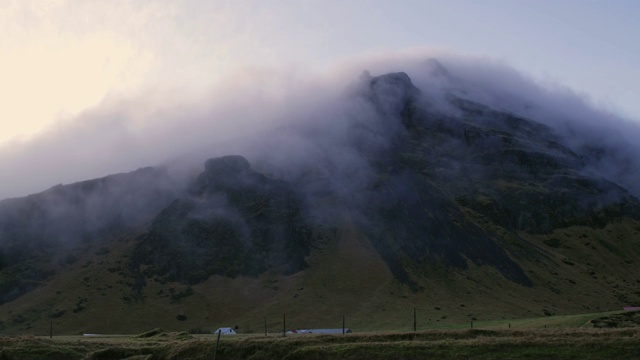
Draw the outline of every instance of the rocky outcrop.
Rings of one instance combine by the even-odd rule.
[[[155,276],[164,281],[178,281],[190,284],[198,283],[215,274],[233,277],[240,275],[256,276],[270,269],[277,269],[284,274],[296,273],[306,267],[305,257],[309,255],[316,230],[305,218],[302,202],[286,182],[270,178],[252,170],[247,160],[239,156],[227,156],[206,161],[204,172],[198,177],[188,196],[177,199],[157,216],[147,232],[138,238],[131,266],[138,271],[144,264],[146,276]]]

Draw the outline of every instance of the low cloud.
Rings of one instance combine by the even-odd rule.
[[[320,74],[306,74],[292,70],[246,69],[235,72],[197,96],[185,89],[149,90],[136,97],[122,98],[113,95],[94,108],[68,119],[28,140],[8,142],[0,146],[0,198],[15,197],[41,191],[60,183],[69,183],[134,170],[140,167],[167,164],[177,165],[184,172],[199,172],[206,158],[231,154],[244,155],[264,171],[283,178],[302,177],[300,169],[314,165],[316,177],[335,177],[334,191],[341,186],[340,177],[362,184],[368,182],[366,165],[358,153],[346,149],[355,138],[365,146],[383,146],[390,122],[365,103],[349,95],[364,69],[374,76],[390,72],[406,72],[422,94],[422,101],[440,111],[453,111],[444,100],[448,92],[552,126],[577,149],[597,146],[616,149],[616,156],[599,159],[595,150],[592,171],[630,188],[638,195],[640,190],[633,180],[638,177],[640,147],[635,140],[640,134],[638,124],[595,107],[588,97],[556,84],[541,84],[501,62],[489,58],[468,56],[438,51],[418,49],[399,53],[371,55],[343,62]],[[440,69],[430,58],[437,58],[444,68]],[[308,186],[321,185],[310,177]],[[344,189],[345,197],[352,190]]]

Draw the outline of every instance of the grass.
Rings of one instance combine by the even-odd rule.
[[[217,360],[254,359],[370,359],[477,359],[637,359],[640,355],[640,329],[592,329],[577,328],[534,329],[501,329],[431,330],[415,332],[391,332],[338,335],[319,335],[273,336],[268,337],[243,335],[222,337],[216,355]],[[0,360],[24,359],[130,359],[212,359],[215,351],[216,335],[204,335],[192,336],[182,333],[173,333],[157,329],[145,334],[128,336],[97,336],[93,337],[63,336],[51,339],[39,337],[26,337],[0,338]]]
[[[562,359],[634,359],[640,357],[640,328],[612,329],[595,329],[590,320],[620,316],[630,317],[630,313],[612,312],[508,320],[474,321],[474,329],[469,329],[470,324],[439,325],[427,330],[412,332],[370,332],[341,335],[290,335],[286,337],[276,334],[267,337],[249,334],[222,337],[215,359],[389,359],[435,358],[440,359],[539,359],[543,358]],[[215,350],[216,334],[191,335],[184,332],[172,332],[157,328],[149,331],[133,335],[57,336],[52,338],[28,336],[10,337],[0,337],[0,360],[27,359],[138,359],[211,359]]]
[[[566,315],[504,320],[473,321],[473,329],[516,329],[527,330],[544,329],[593,328],[592,320],[602,317],[624,313],[621,311],[611,311],[605,312],[584,314]],[[453,330],[470,329],[472,325],[469,321],[468,323],[448,324],[440,324],[420,326],[419,329],[442,330]]]

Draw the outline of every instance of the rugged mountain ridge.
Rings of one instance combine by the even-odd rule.
[[[327,302],[325,293],[341,298],[361,287],[380,292],[363,282],[350,289],[314,282],[319,273],[332,268],[331,256],[369,259],[366,263],[385,287],[399,286],[410,293],[389,302],[401,304],[408,298],[422,299],[434,291],[433,282],[444,277],[461,289],[488,289],[485,298],[507,287],[522,294],[562,294],[556,278],[560,270],[598,282],[595,268],[621,274],[639,253],[640,203],[630,192],[606,177],[587,171],[593,161],[601,161],[611,149],[593,143],[599,157],[594,160],[592,151],[574,148],[548,125],[492,109],[451,93],[445,99],[455,112],[443,112],[402,72],[373,77],[365,71],[347,95],[370,110],[372,122],[357,122],[340,147],[355,156],[364,174],[355,187],[352,178],[313,177],[314,171],[292,178],[275,178],[259,172],[242,156],[228,156],[207,160],[204,171],[186,184],[174,182],[165,170],[152,168],[54,188],[33,196],[0,201],[0,310],[21,313],[1,322],[0,328],[28,330],[48,317],[69,317],[70,329],[82,319],[89,304],[116,296],[125,314],[158,301],[160,307],[178,303],[188,307],[193,292],[212,295],[206,304],[221,302],[215,290],[228,280],[248,289],[258,283],[286,281],[296,285],[282,287],[268,285],[256,291],[269,300],[250,300],[253,295],[240,292],[245,309],[272,309],[297,303],[284,299],[293,292],[296,300],[303,288],[314,293],[316,305]],[[63,281],[86,283],[93,275],[71,280],[91,269],[101,284],[93,297],[79,296],[72,315],[64,307],[67,301],[44,291]],[[612,258],[588,260],[584,252],[569,245],[571,229],[581,229],[580,239],[595,251],[604,247]],[[640,303],[640,294],[628,291],[636,279],[620,277],[623,286],[610,284],[619,303]],[[594,305],[576,288],[568,296],[581,298],[585,307]],[[308,192],[310,181],[319,182],[321,191]],[[586,259],[577,264],[567,256],[573,253]],[[610,226],[626,230],[612,238]],[[346,279],[357,276],[348,272],[338,275]],[[338,183],[349,191],[333,191]],[[612,268],[611,259],[623,265]],[[439,75],[447,71],[438,63]],[[318,211],[332,216],[318,218]],[[465,277],[475,282],[465,286]],[[172,301],[161,305],[167,295]],[[87,282],[88,294],[94,288]]]
[[[149,266],[146,273],[150,275],[161,275],[166,280],[192,284],[202,282],[212,275],[223,275],[233,277],[240,275],[256,276],[270,269],[281,269],[283,274],[292,274],[307,267],[305,257],[309,255],[311,247],[318,242],[314,235],[319,230],[305,220],[301,201],[286,182],[269,178],[252,170],[247,160],[239,156],[226,156],[206,161],[204,172],[197,178],[186,198],[176,199],[155,218],[147,232],[139,236],[134,252],[132,267],[138,270],[143,265]]]
[[[60,266],[76,263],[77,259],[72,250],[94,243],[105,242],[134,230],[153,216],[170,202],[179,190],[164,170],[151,168],[144,168],[127,174],[118,174],[68,185],[57,185],[41,193],[20,198],[0,200],[0,303],[10,301],[38,287],[54,276]]]

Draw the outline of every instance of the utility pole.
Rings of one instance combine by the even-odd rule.
[[[286,337],[286,314],[283,314],[283,331],[282,333],[283,337]]]

